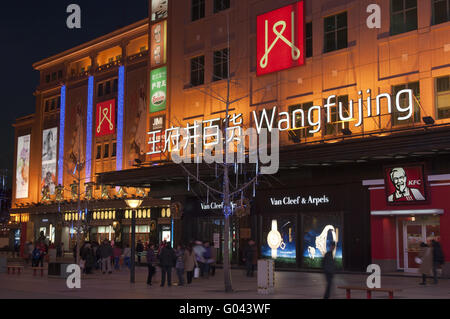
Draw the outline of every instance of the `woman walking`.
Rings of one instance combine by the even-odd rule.
[[[185,249],[184,256],[184,268],[186,272],[187,278],[187,284],[191,284],[194,275],[194,271],[195,267],[199,267],[198,266],[196,259],[196,255],[194,251],[193,250],[192,245],[187,245],[189,246]]]
[[[184,284],[184,272],[185,268],[184,259],[184,249],[181,244],[178,244],[176,252],[176,270],[178,277],[178,286],[183,286]]]

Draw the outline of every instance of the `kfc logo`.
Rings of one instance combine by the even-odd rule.
[[[257,19],[257,76],[262,75],[286,69],[304,64],[304,2],[300,1],[296,3],[258,16]]]
[[[407,166],[403,167],[400,166],[396,167],[385,168],[385,174],[387,197],[388,203],[393,204],[398,203],[405,204],[408,202],[419,202],[423,203],[426,199],[426,192],[424,180],[423,167],[421,166]]]
[[[96,136],[98,137],[113,134],[115,133],[115,99],[107,101],[97,104],[96,119]]]

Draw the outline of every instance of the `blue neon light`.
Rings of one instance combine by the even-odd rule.
[[[87,123],[86,146],[86,172],[85,170],[86,178],[86,182],[91,182],[91,166],[92,144],[92,136],[93,114],[93,106],[94,84],[94,77],[90,75],[88,85],[88,94],[87,117]]]
[[[123,124],[124,106],[124,98],[125,76],[125,67],[121,65],[119,69],[118,82],[118,99],[117,122],[117,133],[116,156],[116,170],[123,170],[123,130],[124,122]]]
[[[64,139],[65,119],[66,97],[66,87],[65,85],[61,87],[60,100],[60,115],[59,138],[59,145],[58,168],[58,184],[61,185],[63,184],[63,175],[64,169],[63,171],[64,161]]]

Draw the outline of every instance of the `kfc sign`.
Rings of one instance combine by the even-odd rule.
[[[258,76],[290,68],[302,65],[304,64],[304,1],[298,1],[298,2],[258,16],[257,19],[257,74]]]
[[[99,137],[107,135],[114,134],[115,132],[115,100],[113,99],[97,104],[96,113],[96,136]]]
[[[424,175],[424,170],[423,165],[409,165],[405,166],[399,165],[388,167],[385,168],[385,178],[387,202],[390,205],[406,204],[421,203],[427,202],[427,198],[426,181]]]

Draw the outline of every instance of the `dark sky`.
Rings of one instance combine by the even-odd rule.
[[[0,116],[0,143],[1,147],[0,164],[0,169],[5,168],[10,170],[10,182],[13,167],[14,137],[14,131],[12,125],[16,118],[34,113],[35,109],[35,100],[33,94],[39,80],[39,73],[32,68],[32,64],[42,59],[58,53],[142,19],[148,17],[148,0],[40,0],[38,1],[2,1],[2,7],[0,11],[0,55],[2,66],[0,81],[1,105],[2,114]],[[72,3],[81,6],[81,29],[67,29],[66,20],[69,15],[66,11],[67,6]]]

